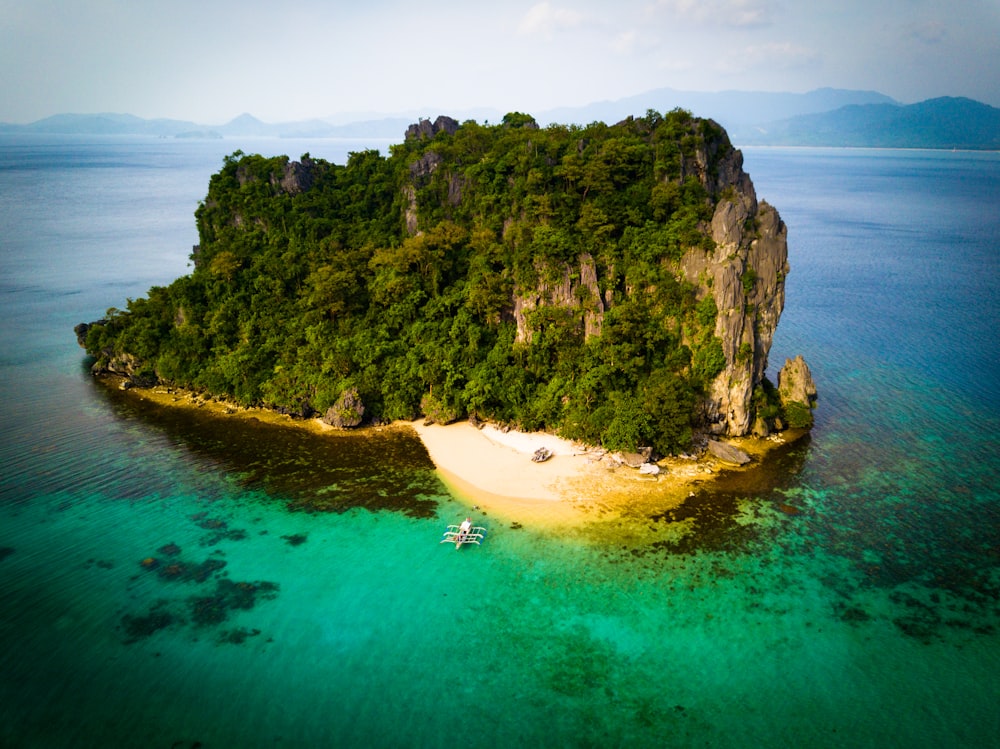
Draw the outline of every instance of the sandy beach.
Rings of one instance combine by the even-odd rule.
[[[722,472],[751,470],[782,440],[731,440],[754,458],[752,465],[740,469],[705,455],[697,460],[672,457],[658,461],[659,475],[648,475],[622,464],[614,454],[548,434],[516,432],[488,424],[477,426],[465,420],[447,425],[425,424],[423,419],[370,428],[411,430],[421,440],[443,483],[455,497],[474,508],[509,521],[534,526],[579,525],[631,515],[659,512],[675,507]],[[130,395],[171,407],[194,408],[218,418],[250,418],[310,431],[320,436],[337,430],[318,419],[296,419],[266,409],[241,407],[180,389],[159,386],[149,389],[131,388]],[[539,464],[530,459],[540,446],[552,451],[552,457]],[[104,378],[110,387],[119,384],[118,378]],[[357,431],[357,437],[363,440],[366,428]]]
[[[670,458],[658,461],[659,475],[648,475],[622,464],[615,454],[547,434],[502,430],[490,424],[478,428],[467,421],[446,425],[427,425],[418,421],[408,424],[422,440],[444,483],[460,498],[481,509],[522,524],[541,525],[577,525],[612,520],[627,515],[641,515],[643,511],[660,512],[680,505],[699,487],[724,470],[746,470],[720,464],[710,457],[697,460]],[[740,445],[759,459],[774,442],[754,441]],[[539,447],[547,447],[554,455],[543,463],[533,463],[530,458]]]

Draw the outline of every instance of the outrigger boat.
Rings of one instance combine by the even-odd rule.
[[[479,546],[486,535],[486,528],[482,526],[473,526],[470,518],[468,518],[460,525],[454,524],[448,525],[440,543],[453,543],[458,550],[463,544],[473,543]]]

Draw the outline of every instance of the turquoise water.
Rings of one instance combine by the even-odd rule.
[[[748,148],[745,162],[761,197],[777,205],[790,230],[788,301],[772,353],[772,371],[788,356],[804,353],[821,388],[816,429],[764,469],[694,498],[677,512],[630,518],[619,527],[560,535],[486,517],[487,542],[459,552],[437,543],[444,527],[467,511],[438,481],[420,444],[394,432],[325,440],[262,424],[230,424],[132,402],[90,379],[71,327],[187,271],[187,255],[196,239],[192,213],[224,155],[234,150],[314,155],[340,162],[363,142],[181,142],[137,139],[18,139],[5,136],[0,154],[0,430],[0,747],[633,746],[983,747],[996,745],[1000,727],[1000,508],[998,473],[1000,271],[1000,154]]]

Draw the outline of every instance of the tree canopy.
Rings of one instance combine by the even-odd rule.
[[[192,256],[195,270],[165,287],[156,287],[90,329],[85,346],[101,362],[126,352],[139,359],[141,374],[235,400],[303,415],[327,409],[352,387],[364,402],[366,415],[382,420],[411,419],[426,413],[443,420],[471,415],[531,430],[544,429],[618,449],[644,444],[668,454],[690,443],[699,397],[726,363],[714,331],[716,311],[712,298],[684,281],[677,264],[685,251],[715,249],[707,228],[717,199],[709,185],[715,161],[732,148],[719,126],[677,109],[664,115],[654,112],[613,125],[538,127],[530,116],[511,112],[496,126],[467,121],[453,131],[408,138],[385,156],[373,150],[352,153],[344,166],[303,155],[299,161],[235,153],[225,159],[195,214],[200,241]]]

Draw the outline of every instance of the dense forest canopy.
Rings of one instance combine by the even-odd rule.
[[[727,362],[716,328],[716,301],[677,270],[682,254],[716,250],[707,227],[723,194],[714,194],[713,169],[733,149],[720,126],[677,109],[606,125],[537,127],[532,117],[514,112],[495,125],[450,121],[422,122],[386,157],[375,151],[352,153],[344,166],[303,155],[298,162],[237,152],[225,158],[196,214],[200,243],[193,251],[194,271],[114,311],[86,332],[86,348],[106,370],[124,361],[137,381],[168,382],[226,397],[243,405],[262,405],[301,415],[329,409],[350,392],[364,404],[366,419],[411,419],[423,414],[442,422],[471,415],[531,430],[546,429],[618,450],[649,444],[664,455],[687,446],[698,423],[698,402]]]

